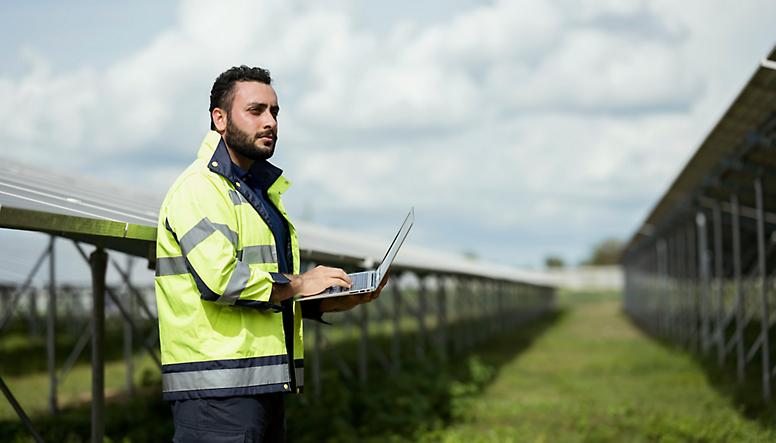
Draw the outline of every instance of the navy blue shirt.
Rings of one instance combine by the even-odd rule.
[[[258,198],[268,217],[269,227],[275,240],[278,263],[278,272],[285,274],[293,274],[293,259],[290,241],[290,233],[286,220],[269,198],[267,194],[268,189],[278,178],[283,171],[264,160],[254,162],[248,171],[243,170],[232,162],[232,167],[237,176],[247,184]],[[320,310],[320,299],[301,304],[303,317],[322,321],[322,314]],[[286,300],[288,307],[284,306],[284,310],[291,310],[292,300]]]
[[[289,261],[294,259],[288,256],[287,250],[290,250],[290,236],[286,220],[274,204],[272,203],[267,194],[269,188],[277,178],[277,173],[272,173],[267,166],[267,161],[256,161],[247,172],[235,165],[235,172],[244,182],[248,184],[253,192],[258,196],[261,203],[264,207],[269,217],[269,226],[275,239],[278,262],[278,272],[288,274],[293,272],[293,264]]]

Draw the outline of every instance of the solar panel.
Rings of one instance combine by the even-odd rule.
[[[131,193],[122,188],[100,181],[77,177],[33,167],[9,160],[2,160],[0,164],[0,227],[43,232],[77,240],[149,259],[154,260],[157,217],[163,196],[158,194]],[[343,232],[300,221],[296,222],[303,259],[325,264],[370,267],[381,260],[389,243],[350,232]],[[471,275],[543,286],[549,285],[549,279],[541,274],[522,271],[502,266],[471,261],[459,256],[417,247],[410,245],[404,246],[395,262],[395,267],[425,273],[432,272],[463,275]]]
[[[730,183],[730,177],[743,172],[749,176],[765,173],[766,179],[763,183],[766,196],[765,202],[766,218],[770,218],[775,212],[776,181],[766,178],[774,176],[776,165],[772,151],[753,152],[742,159],[731,161],[739,156],[747,140],[755,132],[768,132],[774,129],[762,127],[776,115],[776,46],[768,57],[759,63],[752,76],[722,117],[711,131],[633,236],[625,248],[626,252],[633,250],[640,241],[650,236],[655,228],[668,220],[694,196],[701,194],[715,194],[719,198],[728,194],[731,189],[715,185],[715,180],[724,175]],[[755,206],[750,197],[742,195],[741,203],[745,206]],[[772,139],[762,141],[772,149],[776,147]],[[751,180],[746,186],[751,187]]]

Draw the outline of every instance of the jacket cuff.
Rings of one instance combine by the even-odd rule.
[[[323,312],[321,312],[321,300],[313,300],[309,301],[300,303],[302,311],[302,317],[308,319],[320,322],[324,324],[330,325],[332,324],[322,319]]]
[[[291,281],[284,275],[280,273],[270,272],[269,273],[271,278],[274,284],[289,284]]]

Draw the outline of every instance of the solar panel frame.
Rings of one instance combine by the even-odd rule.
[[[155,261],[155,245],[158,210],[163,198],[159,195],[146,193],[132,193],[103,181],[78,177],[34,167],[6,159],[0,159],[0,228],[37,231],[72,239],[148,259],[151,267]],[[356,233],[340,231],[301,221],[294,223],[299,235],[302,258],[316,263],[367,268],[380,261],[389,243]],[[482,277],[540,287],[554,287],[547,276],[493,264],[471,261],[463,257],[405,244],[394,262],[394,268],[423,274],[438,273],[449,275]]]

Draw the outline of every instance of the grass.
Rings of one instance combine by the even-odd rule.
[[[617,294],[591,295],[565,293],[558,298],[568,312],[529,348],[504,364],[491,384],[479,395],[470,399],[466,418],[446,428],[434,430],[421,436],[422,441],[467,442],[742,442],[775,441],[776,433],[767,423],[746,418],[734,401],[721,390],[712,386],[702,365],[686,352],[669,348],[647,337],[622,314]],[[485,362],[496,361],[512,354],[510,339],[504,337],[480,353]]]
[[[736,442],[776,441],[776,422],[772,408],[747,408],[748,394],[735,385],[727,371],[719,371],[701,359],[647,337],[621,313],[620,294],[612,292],[561,292],[558,297],[562,311],[478,346],[473,354],[454,357],[446,366],[413,361],[412,336],[403,337],[403,346],[409,351],[403,373],[391,375],[370,367],[370,383],[363,386],[340,377],[332,364],[325,361],[323,398],[315,402],[311,395],[293,397],[288,406],[290,441],[303,442],[337,441],[512,442]],[[5,379],[47,435],[68,435],[63,441],[80,441],[88,435],[90,375],[87,364],[78,364],[59,393],[64,403],[75,405],[61,418],[47,420],[45,412],[47,395],[46,373],[38,371],[26,376],[8,375]],[[127,403],[120,398],[109,401],[107,430],[117,441],[168,441],[172,431],[168,406],[159,400],[159,386],[153,386],[155,369],[149,359],[140,355],[136,361],[138,384],[153,383],[144,394]],[[329,328],[331,344],[340,347],[339,354],[350,359],[357,342],[348,339],[349,333],[336,326]],[[115,392],[124,386],[123,362],[115,359],[106,366],[106,391]],[[0,425],[0,441],[27,441],[26,433],[17,425],[9,426],[5,435]],[[10,408],[0,400],[0,422],[12,423]],[[376,335],[370,345],[384,345]]]
[[[27,413],[32,416],[48,412],[49,380],[48,372],[36,372],[25,376],[13,376],[3,377],[14,396]],[[91,399],[91,366],[87,363],[81,363],[74,366],[63,382],[61,382],[58,391],[59,406],[70,406],[88,404]],[[105,369],[105,393],[108,398],[115,396],[123,391],[126,387],[126,366],[123,360],[106,362]],[[158,367],[146,353],[135,355],[133,360],[135,368],[133,376],[136,386],[141,386],[160,379]],[[0,396],[0,420],[16,419],[16,415],[8,402]],[[87,355],[90,350],[86,349]]]

